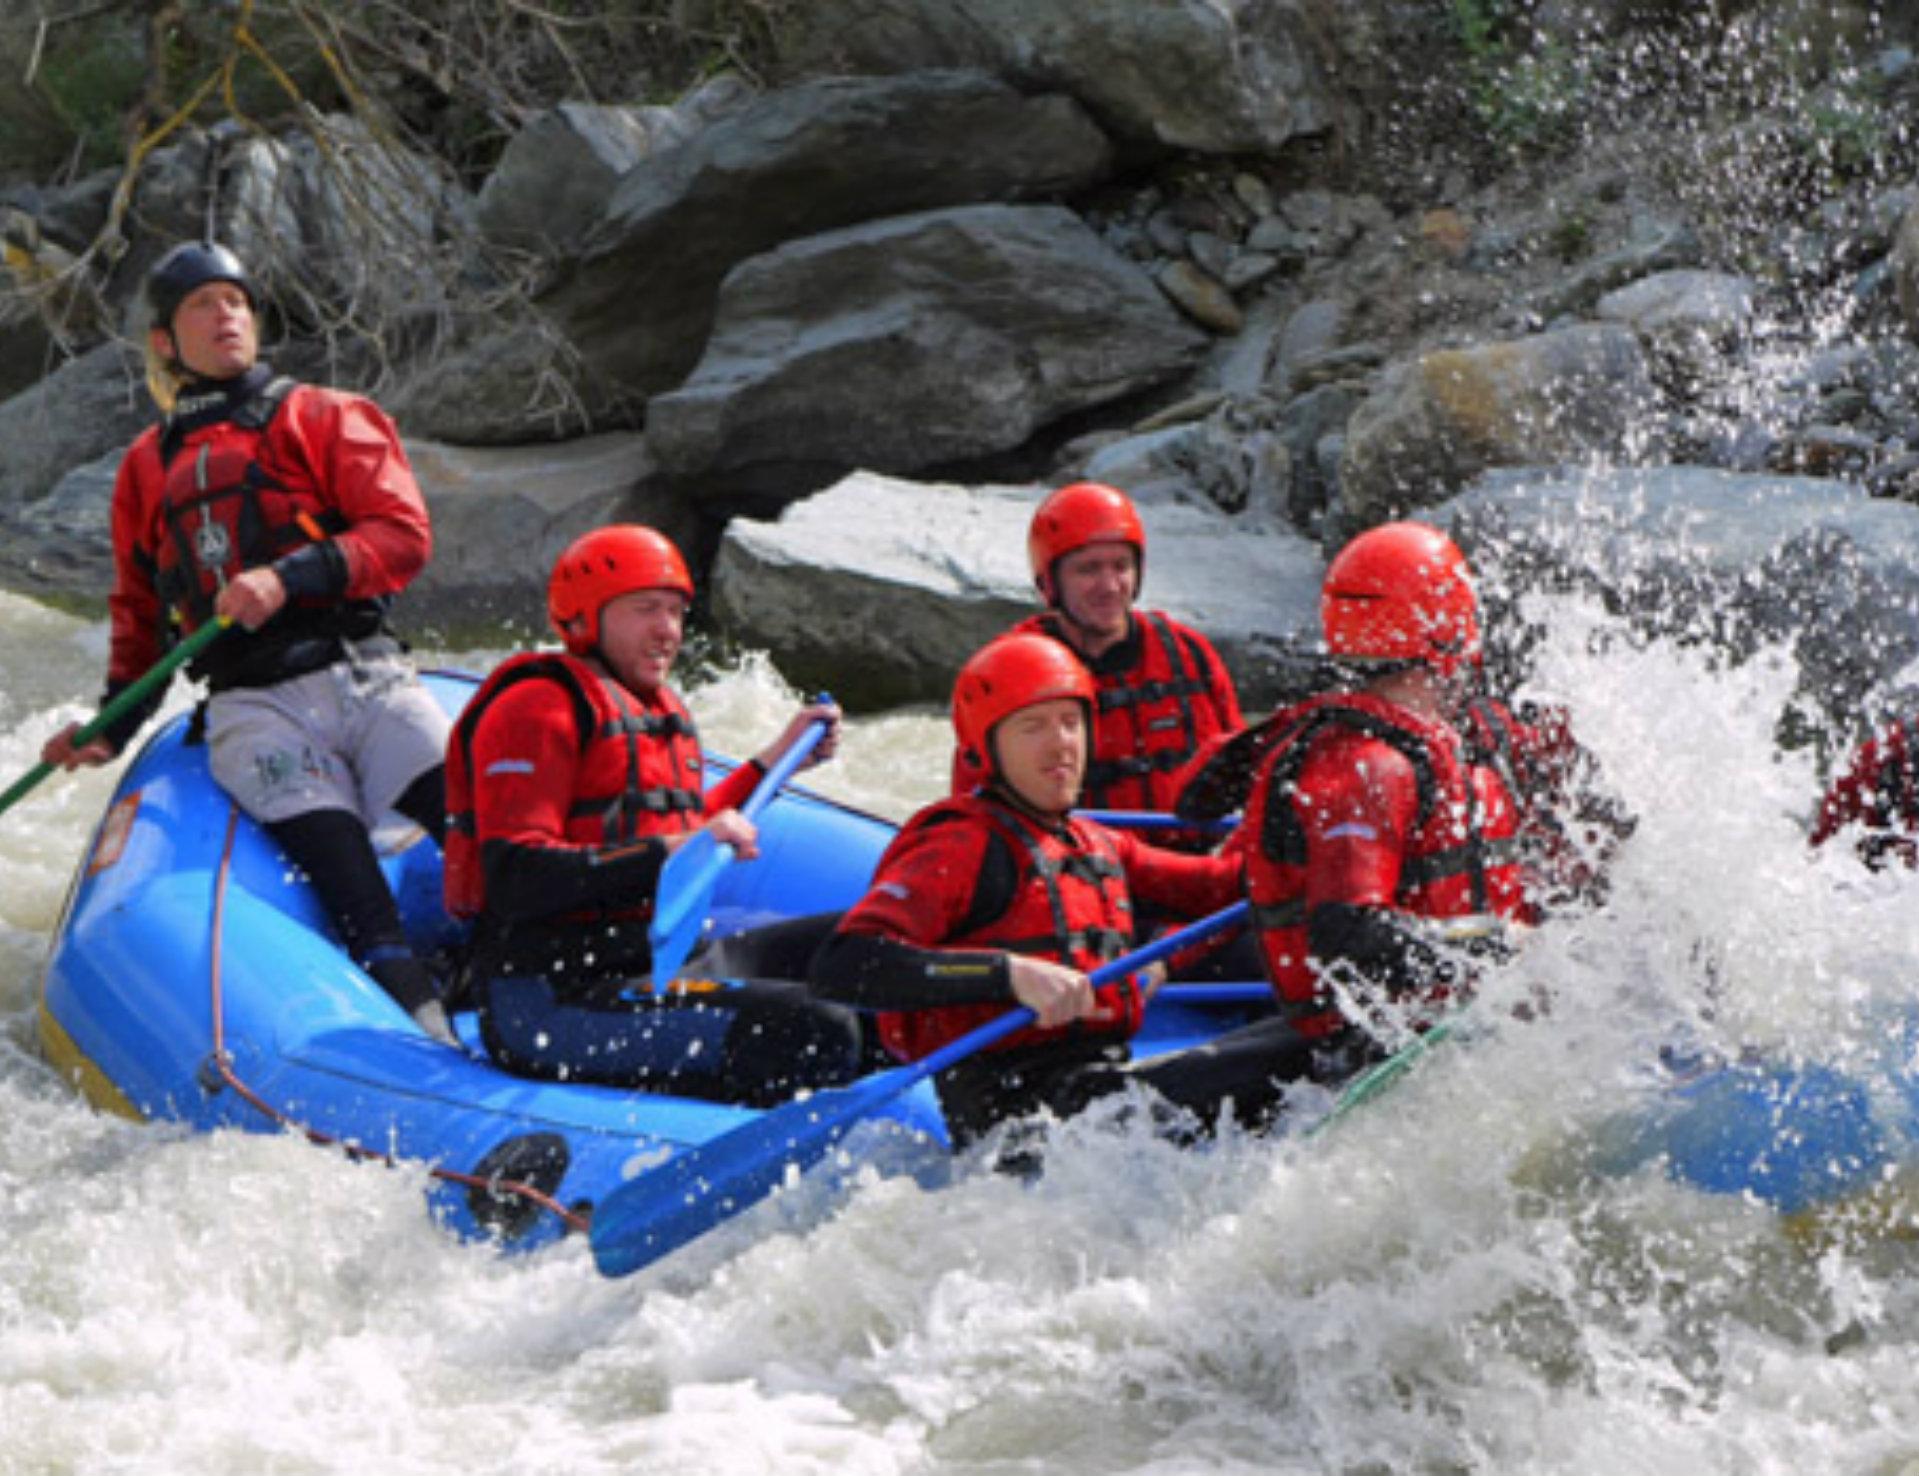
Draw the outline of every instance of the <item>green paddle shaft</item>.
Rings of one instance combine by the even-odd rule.
[[[1452,1035],[1456,1022],[1456,1017],[1435,1024],[1392,1055],[1361,1072],[1344,1086],[1328,1114],[1312,1127],[1308,1136],[1331,1127],[1350,1113],[1388,1091],[1428,1053]]]
[[[145,673],[103,706],[99,712],[76,732],[72,741],[76,749],[85,746],[143,702],[159,687],[169,680],[177,669],[208,647],[230,627],[230,621],[223,617],[203,625],[167,652]],[[14,782],[0,797],[0,814],[4,812],[55,771],[52,764],[41,761]]]

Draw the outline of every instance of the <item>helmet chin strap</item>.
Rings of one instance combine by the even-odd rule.
[[[1040,809],[1020,794],[1004,776],[990,732],[986,740],[985,763],[988,775],[985,787],[992,795],[1007,806],[1045,826],[1056,827],[1063,823],[1066,812],[1052,812]]]
[[[1041,810],[1023,797],[995,770],[989,777],[986,788],[1000,802],[1044,826],[1051,828],[1060,826],[1065,821],[1065,813]]]

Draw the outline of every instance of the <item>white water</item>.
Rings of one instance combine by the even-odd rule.
[[[512,1261],[441,1235],[422,1212],[420,1175],[360,1167],[292,1140],[134,1126],[92,1114],[31,1055],[33,989],[71,867],[111,786],[107,775],[49,781],[0,824],[0,1472],[923,1472],[1138,1472],[1919,1473],[1913,1242],[1896,1238],[1830,1245],[1792,1240],[1761,1210],[1675,1188],[1654,1175],[1594,1182],[1577,1171],[1580,1133],[1640,1088],[1648,1042],[1687,1022],[1708,1035],[1814,1047],[1908,987],[1919,934],[1919,883],[1805,855],[1802,823],[1818,788],[1807,761],[1773,752],[1772,723],[1793,673],[1765,662],[1727,673],[1671,648],[1638,649],[1572,605],[1557,605],[1536,691],[1575,700],[1583,731],[1643,818],[1608,912],[1536,937],[1524,971],[1556,991],[1549,1017],[1435,1056],[1397,1091],[1321,1138],[1185,1153],[1095,1120],[1059,1131],[1046,1175],[1031,1186],[965,1169],[943,1192],[869,1175],[838,1197],[817,1189],[763,1207],[647,1274],[609,1283],[577,1243]],[[97,691],[104,631],[0,594],[0,778],[25,769],[48,730],[85,710]],[[940,722],[914,715],[854,725],[834,791],[896,815],[939,788],[947,752]],[[694,694],[714,746],[735,751],[772,730],[793,696],[751,664]]]

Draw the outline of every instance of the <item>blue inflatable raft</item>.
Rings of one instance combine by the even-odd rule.
[[[371,1157],[421,1160],[434,1168],[434,1211],[455,1230],[532,1247],[584,1226],[595,1203],[644,1171],[755,1119],[753,1108],[509,1076],[483,1056],[470,1016],[455,1021],[471,1048],[464,1053],[430,1040],[336,945],[311,890],[264,833],[231,807],[178,718],[158,731],[130,763],[75,875],[45,973],[37,1020],[44,1056],[99,1106],[135,1119],[172,1119],[206,1130],[297,1131]],[[760,817],[762,858],[728,868],[713,901],[714,934],[849,905],[863,893],[892,825],[798,789],[787,789]],[[413,940],[425,952],[458,943],[459,934],[442,909],[440,851],[412,830],[382,856]],[[1244,1007],[1167,1007],[1151,1016],[1159,1048],[1205,1036],[1244,1017]],[[883,1114],[910,1131],[946,1142],[932,1089],[922,1082]],[[472,677],[433,673],[427,681],[451,714],[478,686]]]
[[[1711,1194],[1744,1197],[1787,1216],[1853,1208],[1895,1185],[1919,1160],[1919,1014],[1907,1009],[1883,1020],[1867,1042],[1838,1060],[1789,1059],[1753,1051],[1734,1057],[1669,1050],[1663,1053],[1650,1102],[1601,1126],[1593,1160],[1602,1171],[1621,1175],[1655,1163],[1674,1181]]]

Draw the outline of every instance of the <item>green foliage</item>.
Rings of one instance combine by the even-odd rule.
[[[1881,166],[1889,151],[1892,130],[1879,88],[1863,75],[1855,74],[1810,98],[1798,114],[1801,131],[1797,142],[1811,165],[1831,184],[1871,174]]]
[[[1555,219],[1548,233],[1546,246],[1559,260],[1570,263],[1585,257],[1591,245],[1594,218],[1583,204],[1575,204],[1564,209]]]
[[[1526,46],[1518,7],[1513,0],[1450,0],[1450,18],[1467,62],[1466,94],[1475,115],[1498,142],[1515,149],[1546,149],[1564,141],[1573,132],[1583,113],[1587,90],[1581,58],[1561,41]]]
[[[36,81],[37,89],[79,150],[83,167],[92,168],[111,163],[120,153],[122,120],[128,99],[139,94],[144,62],[130,38],[121,34],[94,45],[79,42],[58,48],[43,59]]]

